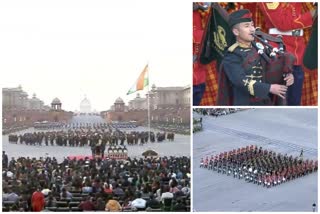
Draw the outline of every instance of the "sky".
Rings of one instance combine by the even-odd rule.
[[[153,4],[148,1],[98,1],[94,0],[86,1],[79,0],[29,1],[10,0],[0,2],[0,55],[1,87],[17,87],[21,85],[31,98],[33,93],[47,105],[57,96],[61,101],[63,109],[71,111],[78,110],[81,100],[86,96],[90,101],[93,109],[100,111],[109,109],[116,99],[120,96],[126,103],[135,98],[137,94],[125,95],[148,62],[149,66],[150,89],[152,84],[163,87],[168,86],[182,86],[191,85],[192,77],[192,3],[188,1],[182,4],[178,1],[157,1]]]

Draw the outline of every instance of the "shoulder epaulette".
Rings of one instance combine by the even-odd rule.
[[[279,4],[279,2],[275,2],[271,3],[266,3],[267,8],[270,10],[274,10],[278,8]]]
[[[228,50],[229,52],[233,52],[239,45],[238,43],[235,43],[229,47]]]

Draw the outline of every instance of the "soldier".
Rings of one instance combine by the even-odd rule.
[[[5,169],[8,167],[8,157],[6,153],[4,152],[6,151],[3,151],[2,158],[2,168]]]
[[[303,159],[303,150],[302,148],[299,156],[301,159]]]
[[[287,87],[293,84],[293,75],[289,73],[284,79],[286,85],[272,84],[266,83],[265,77],[266,71],[262,63],[262,57],[257,52],[256,48],[253,49],[255,28],[252,19],[252,13],[248,10],[239,10],[230,14],[228,23],[232,31],[236,38],[236,43],[230,46],[222,61],[220,75],[226,75],[226,81],[219,80],[219,101],[221,104],[234,105],[272,105],[273,94],[274,95],[278,96],[284,100],[287,89]],[[230,87],[232,88],[229,95],[226,91]]]
[[[51,134],[50,132],[48,140],[50,141],[50,145],[53,146],[54,144],[54,134],[53,133]]]
[[[292,86],[288,88],[287,104],[292,106],[293,105],[300,105],[301,101],[302,90],[304,78],[304,73],[302,67],[303,54],[304,54],[306,46],[306,42],[303,36],[306,29],[311,27],[313,22],[313,18],[315,15],[315,10],[307,11],[303,11],[303,2],[282,2],[284,3],[276,2],[272,3],[258,3],[259,6],[265,18],[266,26],[269,30],[269,34],[277,35],[281,35],[288,51],[295,55],[296,60],[293,67],[293,73],[295,82]],[[316,57],[312,60],[317,60]]]
[[[48,134],[46,132],[45,137],[45,145],[48,146]]]

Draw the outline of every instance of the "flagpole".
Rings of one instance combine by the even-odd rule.
[[[148,72],[147,70],[148,74],[148,96],[147,101],[148,105],[147,103],[148,107],[148,130],[149,128],[148,133],[148,141],[151,142],[150,135],[151,128],[150,115],[150,81],[149,62],[148,63]]]

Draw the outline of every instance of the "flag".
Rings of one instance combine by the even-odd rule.
[[[133,86],[131,87],[127,93],[127,95],[128,95],[140,90],[143,90],[145,86],[147,86],[149,83],[148,66],[148,64],[147,64],[139,76],[137,80]]]
[[[205,36],[202,52],[200,58],[200,62],[203,64],[208,64],[214,60],[217,60],[218,67],[223,58],[225,49],[232,45],[235,41],[235,37],[232,32],[228,24],[228,20],[229,16],[226,10],[219,5],[219,3],[212,3],[212,10],[208,22],[206,33],[206,38]]]
[[[216,59],[216,71],[219,71],[220,65],[225,53],[228,47],[235,43],[235,37],[232,32],[228,24],[229,17],[228,13],[225,9],[221,7],[219,3],[216,2],[211,4],[211,11],[208,22],[203,43],[203,47],[201,51],[200,59],[200,63],[205,64],[209,64]],[[232,91],[230,87],[231,85],[223,72],[216,72],[211,76],[215,76],[218,81],[217,103],[217,105],[230,105],[230,101],[232,97]]]
[[[318,17],[316,16],[313,23],[311,36],[309,41],[306,47],[303,59],[303,62],[304,66],[311,70],[313,70],[317,68],[318,64]]]

